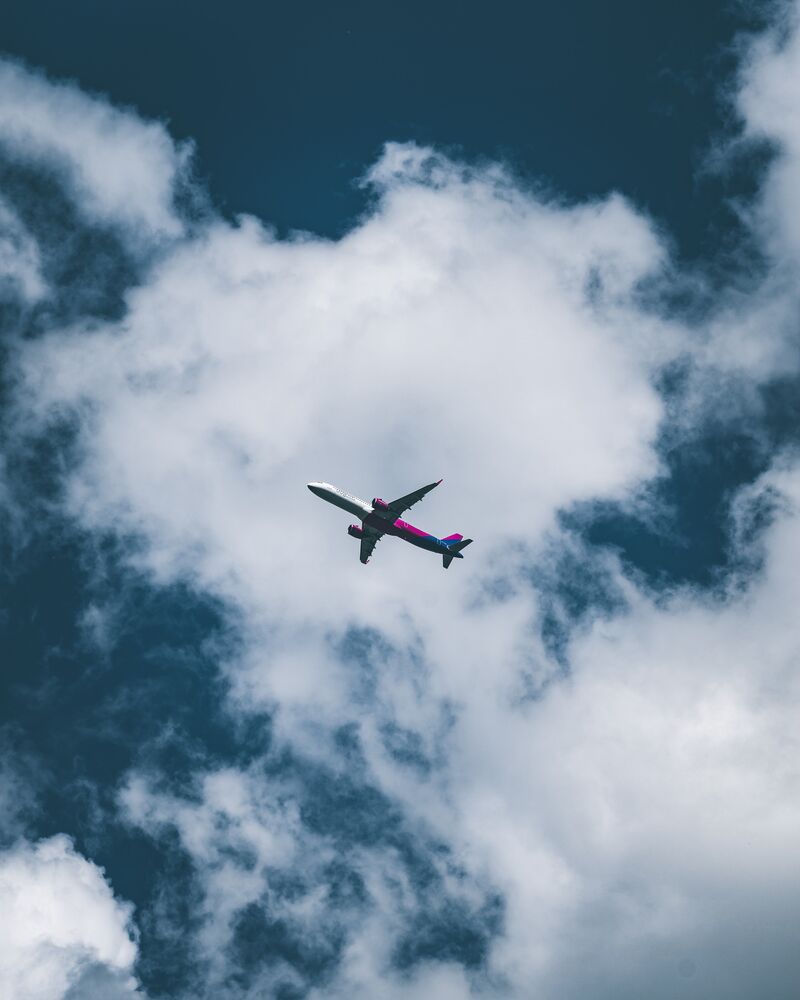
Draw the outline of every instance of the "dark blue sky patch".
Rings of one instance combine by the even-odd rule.
[[[325,866],[322,872],[322,878],[325,884],[331,905],[336,912],[351,911],[360,911],[364,909],[368,901],[367,891],[362,874],[354,867],[346,863],[345,859],[338,857]]]
[[[800,378],[784,376],[766,383],[753,394],[750,386],[733,378],[725,391],[725,407],[710,409],[692,429],[676,429],[669,416],[662,427],[657,448],[665,467],[664,473],[644,486],[639,503],[591,500],[560,511],[559,522],[563,532],[542,552],[528,554],[522,577],[537,589],[541,611],[537,625],[548,654],[563,669],[568,669],[568,643],[575,629],[618,612],[626,605],[607,555],[619,557],[624,571],[656,597],[667,596],[680,587],[693,586],[724,594],[730,585],[746,586],[762,565],[761,537],[782,505],[774,489],[751,494],[746,491],[768,469],[780,451],[795,448],[800,438]],[[679,412],[690,392],[690,369],[682,362],[663,371],[658,386],[669,412]],[[521,581],[503,577],[486,581],[482,598],[501,601],[513,597]],[[551,678],[550,672],[537,668],[523,678],[523,698],[539,697]]]
[[[348,768],[355,768],[363,772],[365,766],[365,762],[358,723],[352,722],[338,727],[333,734],[333,743],[338,757],[342,758]]]
[[[3,627],[3,644],[9,655],[7,712],[16,722],[31,725],[41,748],[55,752],[58,745],[69,759],[69,746],[91,748],[90,758],[106,779],[120,768],[116,753],[129,760],[133,753],[168,727],[221,752],[231,751],[231,737],[219,710],[221,690],[216,659],[205,646],[210,637],[227,633],[228,626],[216,602],[181,587],[150,589],[140,578],[127,579],[121,567],[104,578],[103,585],[124,602],[114,621],[115,640],[111,649],[93,650],[80,624],[86,609],[97,595],[96,584],[87,563],[87,539],[62,525],[62,545],[55,549],[51,533],[45,543],[33,544],[19,561],[13,578],[5,581],[7,614]]]
[[[730,531],[732,546],[731,571],[726,585],[732,590],[746,590],[754,577],[761,573],[764,568],[766,556],[764,542],[767,530],[781,512],[785,512],[786,502],[777,489],[773,485],[742,491],[732,505],[730,516]]]
[[[350,699],[356,703],[370,706],[380,714],[385,714],[387,706],[380,703],[380,677],[388,673],[401,674],[405,682],[411,685],[417,697],[424,699],[428,697],[426,685],[429,669],[425,661],[424,646],[420,637],[412,632],[403,644],[393,644],[376,629],[352,626],[331,640],[331,652],[346,667],[350,685]],[[434,734],[433,743],[428,746],[428,758],[437,753],[437,747],[452,722],[452,707],[442,703],[440,732]],[[392,748],[400,749],[396,738],[400,736],[395,720],[385,718],[381,730],[387,751],[393,752]],[[420,734],[413,734],[409,729],[406,741],[417,739]]]
[[[42,275],[50,291],[43,301],[24,312],[24,326],[3,327],[3,335],[32,335],[81,320],[117,320],[124,314],[124,293],[140,280],[149,261],[142,258],[141,248],[135,252],[128,246],[122,233],[111,227],[89,222],[78,210],[58,171],[40,164],[28,165],[5,153],[0,144],[0,189],[40,248]]]
[[[118,840],[119,848],[127,851],[134,863],[127,882],[138,874],[141,882],[127,898],[139,899],[136,917],[140,933],[140,954],[136,971],[149,995],[155,998],[166,998],[186,995],[199,997],[208,996],[204,986],[208,978],[208,957],[198,949],[196,934],[200,930],[203,901],[202,892],[190,859],[183,850],[175,832],[166,832],[157,842],[136,832],[129,832]],[[125,887],[122,882],[114,881],[115,888],[122,893]]]
[[[731,131],[730,107],[719,96],[720,79],[732,79],[737,55],[730,42],[737,31],[761,27],[776,5],[622,0],[608,6],[580,0],[567,5],[502,2],[489,13],[478,3],[407,4],[401,9],[353,0],[333,6],[314,4],[278,6],[239,0],[223,8],[176,2],[165,8],[152,0],[110,8],[94,2],[76,12],[53,0],[31,0],[5,11],[3,49],[158,119],[168,119],[172,134],[197,141],[199,172],[208,182],[213,198],[230,212],[252,211],[284,233],[293,228],[340,235],[364,209],[364,194],[353,183],[387,140],[410,140],[456,150],[466,159],[503,158],[521,177],[552,183],[563,196],[574,199],[620,190],[658,217],[675,236],[682,257],[709,259],[740,225],[725,201],[738,190],[736,178],[698,172],[711,137]]]
[[[439,899],[432,893],[412,921],[407,932],[394,951],[393,962],[396,968],[406,972],[425,961],[454,962],[471,971],[485,967],[492,941],[503,931],[504,900],[498,895],[489,895],[476,907],[463,900]]]
[[[550,687],[569,671],[568,646],[575,631],[590,626],[598,617],[607,619],[624,610],[626,601],[616,577],[616,562],[606,548],[589,545],[579,529],[572,523],[561,525],[565,529],[546,538],[541,548],[515,545],[500,562],[503,566],[509,563],[516,568],[511,573],[503,569],[481,580],[475,607],[494,602],[503,603],[532,588],[536,593],[536,613],[530,619],[531,642],[525,665],[520,669],[513,695],[514,700],[524,703],[541,699]],[[538,649],[537,638],[541,639],[543,650]],[[573,514],[561,514],[565,521]]]
[[[772,380],[762,387],[760,391],[763,408],[758,429],[765,437],[765,450],[774,452],[779,450],[796,448],[800,443],[800,379],[796,376],[783,376]],[[797,333],[800,334],[800,319],[797,321]]]
[[[230,954],[232,967],[236,970],[230,977],[230,982],[241,988],[250,989],[264,965],[270,967],[283,962],[298,972],[297,976],[302,983],[320,988],[337,967],[346,939],[345,930],[337,924],[334,916],[327,920],[323,935],[309,934],[307,929],[292,926],[285,920],[270,916],[270,901],[268,897],[259,904],[253,903],[241,910],[235,919]],[[283,983],[285,996],[303,997],[306,991],[296,980]]]
[[[297,760],[301,820],[311,833],[335,844],[338,858],[336,865],[340,901],[337,910],[345,903],[361,908],[364,904],[363,885],[358,871],[361,863],[358,859],[364,848],[376,853],[372,856],[392,858],[402,874],[405,885],[414,889],[413,911],[408,914],[409,924],[416,926],[427,920],[429,928],[418,948],[411,940],[398,946],[403,969],[432,957],[437,946],[442,960],[463,962],[471,968],[484,962],[490,939],[500,932],[501,898],[487,888],[478,886],[458,865],[447,845],[419,831],[411,830],[402,809],[372,785],[351,766],[333,773],[324,768]],[[283,756],[279,776],[286,780],[290,772]],[[446,944],[448,920],[452,923],[453,945]],[[449,886],[462,884],[470,893],[454,893]],[[473,905],[466,901],[476,895],[480,901]],[[438,907],[442,908],[436,917],[428,917]],[[398,888],[398,905],[403,894]]]
[[[752,205],[757,201],[777,152],[775,145],[765,140],[730,140],[719,138],[720,152],[711,154],[705,167],[698,165],[697,187],[714,189],[718,204],[707,224],[704,237],[705,251],[701,256],[687,258],[675,240],[671,217],[657,220],[660,237],[669,251],[669,265],[642,279],[633,297],[641,309],[679,320],[700,331],[703,324],[718,311],[720,302],[733,295],[739,296],[741,302],[758,291],[768,277],[772,262],[764,247],[760,233],[750,225]]]
[[[348,629],[342,637],[337,637],[334,643],[334,651],[344,662],[351,666],[353,697],[357,700],[369,702],[374,701],[377,688],[377,676],[383,664],[395,653],[390,643],[375,629],[354,627]]]
[[[432,768],[432,763],[425,751],[425,744],[420,734],[413,730],[400,726],[393,722],[386,722],[380,726],[380,734],[382,738],[384,747],[393,760],[402,766],[410,768],[421,778],[425,779],[430,775]]]
[[[582,542],[581,538],[568,535],[553,543],[549,551],[530,568],[529,580],[539,594],[539,628],[546,651],[564,671],[568,668],[567,647],[569,639],[574,629],[597,617],[610,617],[624,608],[625,602],[607,559]],[[533,684],[538,697],[541,693],[538,684]]]
[[[593,503],[574,508],[562,516],[563,525],[579,532],[589,545],[610,548],[618,552],[627,567],[640,574],[657,590],[684,584],[696,584],[707,587],[716,586],[728,567],[730,558],[727,514],[733,491],[743,483],[750,482],[764,469],[759,452],[750,435],[733,430],[724,434],[714,434],[671,451],[664,456],[669,469],[668,475],[651,485],[651,506],[663,512],[657,524],[613,503]]]
[[[331,773],[325,769],[303,766],[302,778],[303,798],[301,817],[305,825],[313,832],[330,838],[344,849],[358,846],[373,846],[404,835],[402,812],[379,790],[365,783],[363,778],[349,768],[340,773]]]
[[[375,628],[351,627],[333,640],[332,651],[347,667],[352,680],[352,696],[357,701],[374,702],[377,694],[379,675],[389,669],[401,669],[406,677],[419,688],[426,674],[423,651],[419,638],[412,635],[403,647],[399,648],[391,643]]]
[[[781,449],[795,446],[800,434],[800,379],[785,377],[771,381],[759,389],[757,402],[748,397],[746,387],[731,383],[725,407],[715,414],[712,410],[693,429],[675,432],[668,419],[662,429],[657,448],[665,466],[665,473],[646,485],[642,514],[628,504],[598,501],[576,505],[559,516],[563,527],[578,534],[588,546],[615,550],[629,570],[655,592],[689,584],[709,588],[719,587],[739,564],[739,554],[732,534],[731,505],[738,491],[763,475]],[[676,368],[666,372],[660,386],[668,406],[679,410],[687,387],[686,372]],[[753,524],[767,527],[768,521],[760,518]],[[741,393],[741,405],[735,405],[736,394]]]
[[[14,844],[35,822],[41,811],[41,806],[38,800],[38,792],[45,779],[41,771],[41,763],[35,763],[31,756],[24,756],[17,751],[19,736],[13,723],[0,726],[0,850],[4,850]]]
[[[429,698],[425,685],[428,670],[420,640],[414,639],[399,649],[373,628],[351,628],[333,645],[334,653],[346,664],[351,679],[352,699],[357,703],[369,705],[379,718],[377,727],[384,749],[396,764],[414,771],[419,778],[425,779],[443,762],[445,755],[445,741],[454,721],[455,709],[443,701],[439,706],[438,721],[434,729],[424,734],[385,716],[390,709],[380,699],[380,676],[388,671],[399,671],[411,685],[422,702]],[[349,766],[365,767],[358,724],[354,722],[339,729],[335,735],[336,750],[348,760]]]
[[[197,980],[199,965],[192,946],[198,899],[194,871],[173,835],[154,841],[120,823],[116,798],[118,785],[132,765],[144,762],[158,767],[162,782],[172,790],[190,790],[193,769],[212,758],[233,761],[264,749],[268,728],[260,718],[258,740],[247,727],[248,749],[244,751],[220,708],[224,691],[217,670],[221,650],[232,646],[225,611],[215,602],[182,586],[155,589],[125,567],[125,545],[92,540],[34,504],[37,519],[22,549],[6,538],[4,571],[0,577],[0,647],[3,651],[3,697],[0,701],[0,733],[15,758],[30,762],[36,800],[26,816],[26,834],[34,839],[65,831],[75,838],[78,849],[103,866],[116,892],[136,905],[142,944],[139,974],[153,996],[173,996]],[[100,599],[116,602],[112,646],[94,648],[81,624],[87,607]]]

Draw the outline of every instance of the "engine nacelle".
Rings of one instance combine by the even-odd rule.
[[[352,537],[361,539],[363,536],[363,530],[360,526],[355,524],[351,524],[348,528],[348,534]]]
[[[382,499],[378,498],[373,498],[372,503],[373,508],[384,510],[388,510],[390,505]]]

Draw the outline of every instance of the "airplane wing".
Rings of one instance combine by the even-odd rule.
[[[360,560],[362,564],[367,564],[377,543],[382,536],[382,533],[373,530],[365,529],[360,542]]]
[[[397,499],[389,504],[389,508],[394,515],[398,517],[415,504],[443,481],[440,480],[431,484],[424,486],[413,492]]]

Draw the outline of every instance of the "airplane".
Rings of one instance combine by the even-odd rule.
[[[362,525],[352,524],[347,529],[350,536],[360,539],[360,562],[367,565],[378,541],[385,535],[392,535],[403,539],[417,546],[442,555],[444,569],[448,568],[455,557],[462,560],[461,550],[472,543],[472,539],[466,539],[460,534],[454,534],[441,539],[429,534],[401,519],[401,515],[443,481],[439,480],[389,503],[375,497],[370,504],[327,483],[313,482],[306,484],[312,493],[360,518]]]

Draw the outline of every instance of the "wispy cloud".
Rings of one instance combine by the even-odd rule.
[[[86,94],[73,84],[52,82],[18,64],[4,60],[0,64],[0,142],[4,151],[23,161],[43,165],[60,173],[86,214],[97,221],[126,225],[138,235],[149,239],[179,236],[183,226],[173,207],[177,183],[187,165],[191,148],[176,145],[161,124],[143,121],[134,114],[113,107],[102,99]]]

